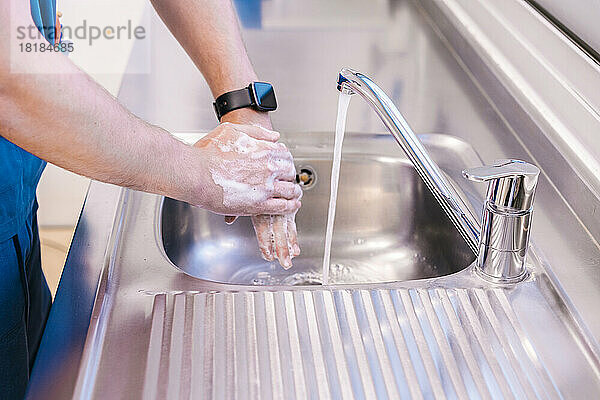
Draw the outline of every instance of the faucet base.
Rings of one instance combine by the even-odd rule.
[[[525,266],[519,274],[514,276],[508,277],[497,276],[491,275],[487,273],[479,266],[475,264],[474,269],[477,275],[486,281],[492,283],[502,285],[519,283],[527,279],[530,275],[528,270]]]

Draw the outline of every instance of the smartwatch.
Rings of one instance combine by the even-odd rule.
[[[242,108],[250,107],[258,111],[264,112],[273,111],[277,108],[277,104],[274,90],[271,84],[266,82],[253,82],[248,87],[241,89],[225,93],[217,97],[213,105],[219,122],[222,116],[231,111]]]

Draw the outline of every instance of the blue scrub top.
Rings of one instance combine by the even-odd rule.
[[[36,157],[5,139],[0,131],[0,243],[13,237],[25,222],[35,206],[36,188],[46,163],[42,160]],[[56,19],[56,5],[55,0],[30,0],[32,18],[34,23],[50,43],[54,43],[54,30]]]

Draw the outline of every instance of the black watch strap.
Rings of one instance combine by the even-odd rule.
[[[249,87],[229,92],[223,94],[218,97],[213,104],[218,118],[220,120],[222,116],[231,111],[242,108],[249,107],[253,105],[253,100],[252,100]]]
[[[245,88],[228,92],[218,96],[213,104],[217,117],[220,121],[222,117],[229,112],[240,108],[251,107],[256,110],[262,112],[274,111],[277,107],[277,103],[274,91],[272,85],[267,82],[253,82]]]

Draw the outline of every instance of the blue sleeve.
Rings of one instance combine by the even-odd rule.
[[[30,0],[30,5],[32,18],[35,25],[44,36],[49,43],[54,43],[55,39],[56,9],[56,0]]]

